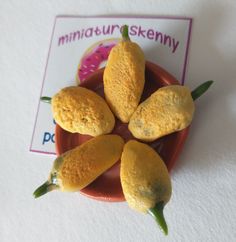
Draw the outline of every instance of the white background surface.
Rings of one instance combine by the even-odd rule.
[[[175,241],[236,241],[236,120],[236,5],[235,1],[202,1],[167,1],[122,1],[77,1],[34,1],[0,0],[0,148],[0,242],[22,241],[27,242],[50,241],[69,242],[78,241]],[[165,209],[165,213],[169,226],[169,237],[163,236],[150,216],[139,214],[129,209],[126,203],[115,203],[111,204],[93,201],[76,193],[68,194],[53,192],[37,200],[33,199],[32,192],[46,177],[51,167],[52,157],[34,154],[28,152],[47,54],[54,17],[59,14],[81,14],[144,14],[189,16],[194,18],[186,80],[191,88],[208,79],[214,79],[215,83],[207,94],[197,101],[196,106],[197,110],[186,145],[172,173],[173,191],[172,199]]]

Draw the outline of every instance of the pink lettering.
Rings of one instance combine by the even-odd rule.
[[[103,26],[103,30],[102,31],[104,35],[106,35],[110,33],[110,25],[106,26]]]
[[[133,24],[130,28],[130,33],[128,33],[132,36],[137,35],[137,29],[138,27],[134,25]]]
[[[81,38],[82,39],[84,35],[84,29],[82,29]]]
[[[80,39],[93,37],[93,35],[99,36],[100,35],[112,35],[116,32],[118,31],[122,31],[122,27],[121,26],[117,24],[111,25],[107,25],[97,26],[93,28],[94,27],[88,27],[90,28],[83,29],[63,35],[58,38],[58,46],[62,46],[73,41],[81,40]],[[129,35],[151,40],[158,42],[163,45],[169,47],[172,53],[175,53],[178,48],[179,44],[180,44],[178,40],[169,35],[156,30],[151,28],[146,29],[142,26],[130,25],[129,28]]]
[[[86,37],[89,38],[87,37],[92,37],[93,33],[93,28],[90,28],[86,29],[85,33],[85,37]]]
[[[59,38],[58,45],[58,46],[63,45],[64,45],[65,41],[67,44],[68,40],[68,35],[64,35],[66,36],[62,36]]]
[[[154,36],[154,32],[153,29],[149,29],[147,32],[147,38],[151,40],[153,40]]]
[[[175,42],[175,40],[176,39],[172,38],[173,48],[172,49],[172,53],[176,53],[175,52],[179,44],[179,41]]]
[[[117,28],[119,31],[120,27],[119,25],[112,25],[111,28],[111,34],[113,34],[114,30]]]
[[[146,30],[142,30],[141,26],[139,26],[138,32],[138,36],[142,36],[143,38],[147,37],[145,35]]]
[[[155,36],[155,41],[158,41],[159,37],[160,38],[159,42],[162,43],[163,43],[163,36],[161,32],[156,31]]]
[[[80,31],[76,31],[78,32],[74,32],[73,35],[73,41],[77,40],[76,39],[76,37],[78,41],[80,38]]]
[[[168,40],[169,45],[168,43],[169,47],[171,47],[171,37],[168,35],[164,35],[164,44],[165,46]]]

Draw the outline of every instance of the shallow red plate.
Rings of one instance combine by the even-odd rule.
[[[114,202],[125,201],[121,186],[119,173],[120,169],[120,162],[117,162],[114,166],[104,173],[88,186],[80,191],[83,194],[91,198],[103,201]],[[148,144],[154,148],[160,155],[163,159],[167,166],[169,171],[171,170],[178,156],[181,151],[188,134],[188,128],[164,137]],[[160,87],[179,83],[173,76],[157,65],[146,61],[145,77],[146,79],[144,90],[141,101],[145,100],[149,96]],[[90,136],[70,133],[64,130],[58,125],[56,125],[55,135],[56,153],[59,155],[81,144],[92,137]],[[103,77],[104,67],[93,74],[85,81],[79,85],[93,90],[100,95],[104,97],[103,88]],[[118,120],[116,120],[116,124],[112,133],[121,135],[126,141],[134,138],[127,128],[127,124],[123,124]]]

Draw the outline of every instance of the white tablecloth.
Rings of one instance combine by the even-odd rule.
[[[108,242],[113,241],[131,242],[152,241],[215,241],[236,241],[236,101],[236,4],[234,0],[184,1],[159,1],[155,0],[143,1],[114,0],[110,1],[87,1],[77,0],[65,1],[61,0],[41,1],[23,0],[0,1],[0,152],[0,242],[22,241],[29,242],[49,241],[53,242],[94,241]],[[215,81],[209,92],[196,102],[196,112],[189,136],[183,151],[172,173],[173,193],[172,199],[165,209],[165,214],[169,227],[169,237],[164,237],[150,216],[139,214],[129,209],[126,203],[104,203],[91,200],[77,193],[69,194],[53,192],[35,201],[31,193],[46,177],[51,167],[53,157],[29,153],[29,148],[36,111],[54,18],[58,14],[90,15],[105,14],[135,14],[188,16],[194,18],[186,80],[189,86],[193,88],[203,81],[211,79]]]

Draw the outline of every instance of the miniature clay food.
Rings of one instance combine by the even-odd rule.
[[[117,162],[120,159],[123,148],[124,142],[122,138],[117,135],[102,135],[91,139],[79,146],[73,149],[68,151],[57,158],[54,162],[54,164],[49,176],[49,179],[34,192],[34,196],[38,197],[48,192],[53,190],[58,189],[62,191],[70,191],[72,192],[80,190],[88,185],[104,172]]]
[[[115,123],[115,119],[109,107],[106,103],[104,99],[94,92],[88,89],[81,87],[66,87],[59,92],[53,97],[51,102],[52,106],[53,116],[55,120],[63,129],[68,131],[72,133],[77,133],[94,136],[110,133],[114,127]]]
[[[123,192],[127,202],[130,207],[135,210],[139,212],[145,213],[149,213],[154,216],[158,223],[161,227],[163,231],[167,234],[167,226],[163,214],[163,210],[164,206],[169,200],[171,196],[171,183],[169,174],[166,166],[159,155],[149,146],[134,140],[132,140],[125,144],[123,152],[121,158],[121,164],[120,175]]]
[[[185,86],[175,85],[169,85],[171,86],[166,86],[159,89],[155,92],[147,99],[139,105],[137,109],[132,116],[130,120],[128,128],[132,132],[133,136],[143,141],[149,142],[161,137],[169,134],[183,129],[190,125],[192,120],[195,108],[193,99],[190,92],[189,88]]]
[[[109,55],[107,64],[104,73],[103,79],[105,96],[106,100],[114,114],[119,119],[124,123],[128,123],[131,116],[136,109],[138,105],[143,91],[145,80],[145,57],[143,52],[139,45],[131,41],[130,40],[128,34],[128,27],[125,25],[123,28],[123,40],[118,43],[115,47],[113,47]]]

